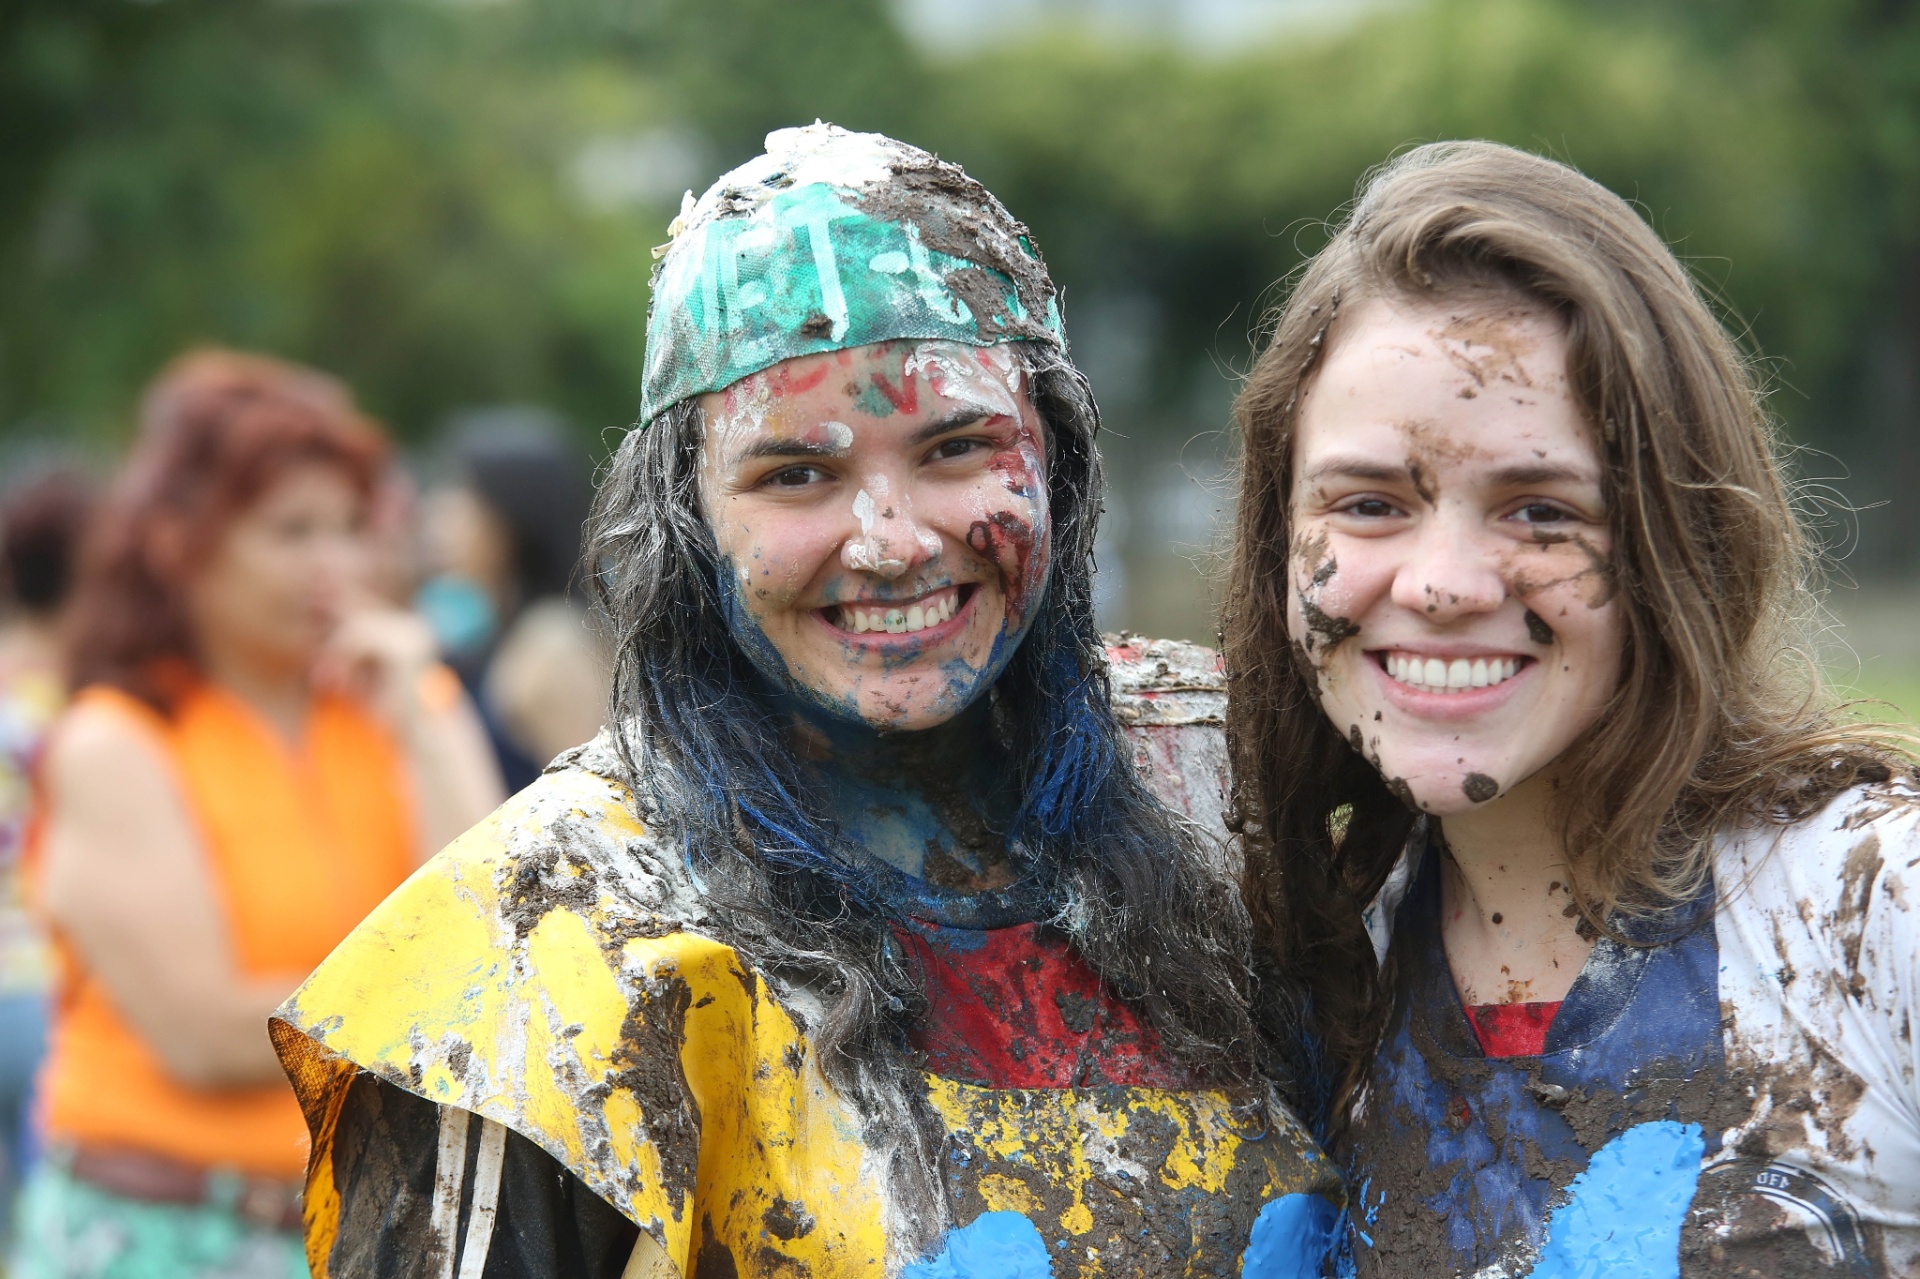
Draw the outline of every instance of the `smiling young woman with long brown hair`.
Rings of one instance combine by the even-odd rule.
[[[1844,722],[1795,645],[1813,609],[1811,556],[1750,370],[1672,254],[1626,203],[1568,167],[1490,143],[1417,148],[1371,177],[1351,215],[1294,285],[1237,406],[1244,451],[1226,636],[1231,740],[1251,899],[1277,964],[1308,979],[1349,1124],[1355,1251],[1362,1274],[1618,1274],[1801,1273],[1831,1264],[1908,1274],[1920,1260],[1920,1102],[1909,1020],[1920,984],[1907,897],[1919,848],[1916,795],[1897,735]]]

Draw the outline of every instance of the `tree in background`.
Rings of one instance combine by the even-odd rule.
[[[686,187],[755,151],[766,129],[819,117],[908,137],[960,160],[1027,214],[1067,293],[1069,324],[1119,425],[1142,438],[1213,430],[1271,284],[1297,264],[1363,171],[1402,145],[1447,135],[1492,137],[1563,157],[1640,202],[1775,363],[1778,411],[1799,439],[1838,454],[1856,501],[1920,489],[1920,75],[1920,17],[1893,0],[1630,0],[1438,0],[1380,8],[1339,29],[1301,31],[1216,56],[1060,29],[950,57],[908,41],[881,0],[501,0],[9,0],[0,10],[0,433],[38,430],[119,439],[135,389],[166,356],[198,339],[264,348],[337,370],[404,436],[431,430],[459,406],[511,400],[551,403],[592,432],[623,426],[633,415],[652,250]],[[1920,517],[1900,509],[1863,521],[1878,566],[1912,566]]]

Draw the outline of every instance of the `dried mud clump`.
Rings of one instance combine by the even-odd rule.
[[[588,858],[569,848],[564,841],[558,840],[530,851],[507,864],[502,892],[501,916],[514,927],[516,939],[524,940],[550,911],[560,908],[585,916],[597,906],[600,894],[598,874]]]
[[[691,1005],[691,991],[685,980],[675,974],[646,979],[636,993],[621,1029],[606,1082],[610,1089],[628,1091],[639,1105],[649,1141],[659,1152],[663,1188],[676,1206],[686,1201],[695,1186],[701,1119],[682,1065],[686,1015]]]
[[[971,311],[984,336],[993,333],[1004,339],[1054,340],[1045,325],[1055,291],[1025,226],[1013,218],[994,196],[957,166],[929,156],[924,160],[899,165],[890,180],[853,193],[853,201],[872,217],[917,228],[922,242],[937,251],[978,265],[949,272],[943,282]],[[1025,316],[1012,314],[1005,303],[1003,285],[980,266],[999,273],[1011,282]]]

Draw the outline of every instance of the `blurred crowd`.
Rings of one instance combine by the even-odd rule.
[[[64,1275],[305,1275],[296,1190],[305,1165],[305,1125],[266,1036],[267,1016],[358,921],[421,862],[535,777],[550,758],[596,733],[609,695],[606,643],[590,626],[576,569],[591,490],[590,460],[559,419],[532,409],[487,409],[457,418],[425,455],[403,459],[336,378],[265,356],[201,349],[176,359],[148,387],[130,449],[113,474],[68,461],[17,467],[0,484],[0,1272],[12,1278]]]

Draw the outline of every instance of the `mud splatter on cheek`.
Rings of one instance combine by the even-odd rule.
[[[1361,634],[1359,626],[1325,605],[1326,589],[1338,572],[1338,564],[1330,549],[1329,534],[1323,529],[1297,525],[1290,556],[1298,615],[1295,621],[1295,641],[1297,653],[1310,668],[1323,669],[1327,657],[1340,644]]]
[[[1525,612],[1525,622],[1530,639],[1535,643],[1544,646],[1554,643],[1554,633],[1550,626],[1533,610],[1529,609]]]

